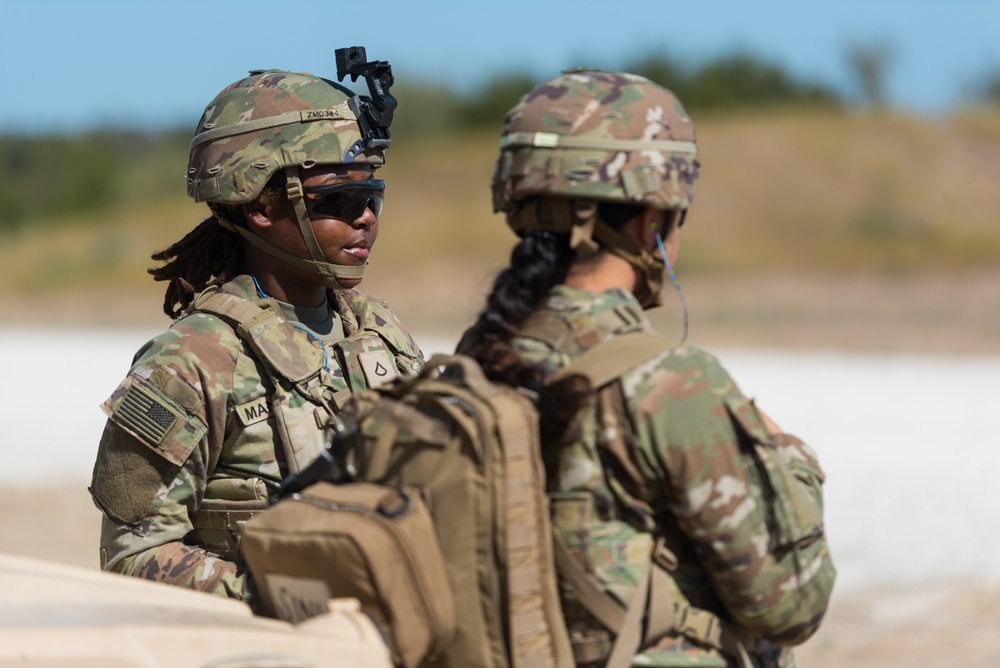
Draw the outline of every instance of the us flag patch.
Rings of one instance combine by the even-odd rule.
[[[151,394],[136,385],[131,385],[115,412],[120,424],[153,443],[158,444],[171,429],[178,418],[176,412],[162,403]]]

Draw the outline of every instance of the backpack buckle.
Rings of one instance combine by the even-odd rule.
[[[675,553],[666,546],[665,538],[661,537],[657,539],[652,552],[652,561],[660,567],[668,572],[672,573],[676,571],[679,566],[679,561]]]

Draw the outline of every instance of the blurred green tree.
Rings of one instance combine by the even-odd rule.
[[[523,72],[506,72],[490,78],[478,89],[460,99],[458,118],[461,124],[467,127],[495,127],[499,133],[505,113],[518,102],[521,96],[539,83],[539,78]]]
[[[849,45],[846,51],[847,64],[863,101],[869,107],[876,110],[884,107],[886,102],[887,71],[895,58],[895,49],[887,40],[876,40],[868,42],[856,42]]]
[[[624,69],[643,76],[672,90],[689,110],[720,110],[761,106],[796,104],[815,104],[827,106],[840,106],[840,95],[831,87],[818,82],[804,81],[795,77],[780,66],[748,53],[737,52],[710,60],[696,67],[685,67],[666,53],[651,54],[626,64]]]

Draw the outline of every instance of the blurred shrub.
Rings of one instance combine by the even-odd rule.
[[[159,133],[102,130],[74,136],[24,136],[0,135],[0,232],[15,230],[31,225],[40,225],[72,215],[99,212],[121,202],[153,198],[177,192],[182,183],[188,137],[186,132],[170,131]]]
[[[391,131],[394,138],[406,138],[415,136],[443,134],[456,126],[459,122],[459,105],[458,96],[449,87],[433,82],[408,80],[396,84],[391,89],[391,93],[397,100],[398,106],[392,122]]]
[[[778,65],[770,63],[748,53],[735,53],[708,61],[697,67],[685,67],[666,54],[648,55],[625,65],[623,69],[643,76],[673,91],[680,99],[687,110],[715,110],[769,105],[814,104],[833,107],[840,106],[840,96],[833,88],[819,83],[800,80]]]
[[[495,126],[499,135],[505,113],[517,103],[519,99],[539,82],[538,78],[522,72],[508,72],[494,77],[487,81],[477,90],[459,100],[459,119],[465,127],[476,127]]]
[[[846,54],[847,64],[862,100],[867,106],[873,109],[879,109],[884,108],[887,96],[886,92],[887,72],[895,57],[895,50],[890,42],[882,40],[867,42],[856,42],[847,47]]]
[[[973,101],[995,108],[1000,109],[1000,67],[994,66],[980,75],[971,87],[971,96]]]
[[[114,156],[113,144],[106,135],[94,133],[78,137],[0,138],[0,181],[3,185],[0,195],[0,225],[6,228],[16,227],[29,221],[79,211],[92,211],[109,205],[113,200],[122,165]]]

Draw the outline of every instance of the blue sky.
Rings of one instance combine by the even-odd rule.
[[[973,81],[991,69],[1000,70],[1000,0],[840,0],[836,2],[693,0],[684,3],[511,0],[502,3],[385,0],[381,2],[349,3],[329,1],[312,3],[248,0],[233,3],[186,0],[153,1],[0,0],[0,61],[6,66],[0,96],[0,131],[76,130],[106,123],[127,123],[135,125],[194,124],[204,106],[222,87],[254,68],[276,67],[334,76],[333,48],[364,44],[371,59],[390,60],[396,77],[446,82],[458,90],[473,90],[482,79],[497,71],[526,70],[543,80],[575,64],[617,70],[631,57],[659,48],[693,63],[738,49],[786,66],[791,72],[847,89],[852,85],[844,54],[850,43],[891,43],[895,54],[887,76],[891,103],[919,114],[941,114],[956,104]]]

